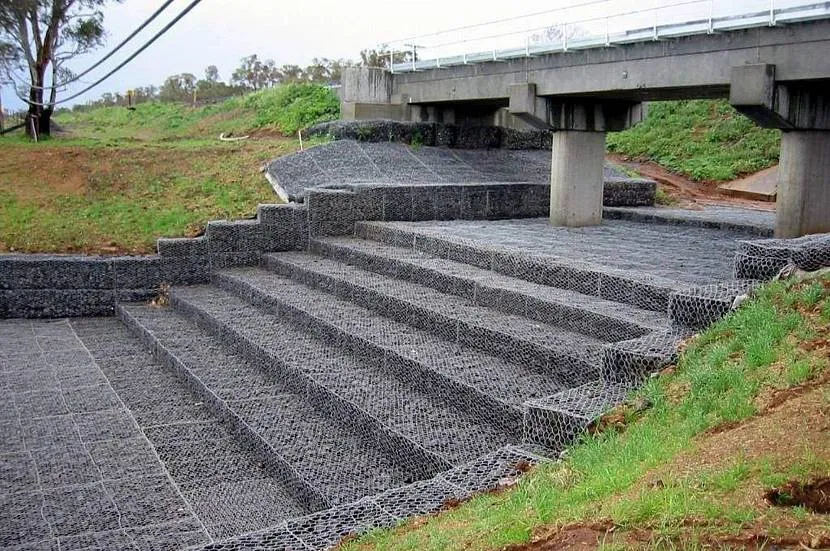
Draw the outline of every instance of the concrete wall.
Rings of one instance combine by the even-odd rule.
[[[346,120],[370,120],[379,119],[401,121],[409,119],[408,112],[408,106],[403,105],[372,103],[360,103],[343,101],[341,104],[341,119]]]
[[[357,67],[351,67],[343,72],[340,98],[345,102],[362,103],[390,103],[393,92],[392,76],[389,72],[379,68]]]

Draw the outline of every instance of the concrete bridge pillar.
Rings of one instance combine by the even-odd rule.
[[[557,226],[582,227],[601,224],[604,180],[603,175],[605,148],[605,132],[565,131],[555,132],[552,137],[551,189],[550,198],[550,224]]]
[[[602,224],[603,176],[606,132],[625,130],[642,119],[642,108],[640,103],[623,101],[609,101],[590,99],[562,100],[537,96],[535,83],[523,83],[510,86],[509,107],[511,114],[533,127],[553,130],[551,176],[550,213],[550,223],[557,226],[581,227]]]
[[[785,131],[782,135],[779,169],[779,180],[777,202],[776,227],[775,232],[777,237],[790,238],[809,234],[830,232],[830,131]]]
[[[830,80],[799,82],[777,82],[775,66],[770,64],[752,64],[732,68],[730,85],[730,104],[763,127],[782,129],[775,235],[781,238],[791,238],[809,234],[830,232]]]

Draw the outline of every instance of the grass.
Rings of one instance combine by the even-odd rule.
[[[0,146],[0,251],[74,253],[154,253],[156,237],[194,235],[209,219],[246,217],[253,214],[257,204],[278,202],[258,168],[267,160],[295,150],[297,146],[293,140],[281,139],[230,144],[194,141],[159,144],[134,144],[115,146],[64,144],[57,140],[37,145],[20,144]]]
[[[649,104],[647,117],[643,122],[628,131],[609,134],[607,140],[609,151],[637,159],[650,160],[672,171],[699,181],[726,181],[767,168],[778,161],[780,145],[780,131],[763,129],[736,111],[725,101],[694,100],[671,102],[654,102]]]
[[[201,108],[169,103],[139,104],[134,111],[121,107],[105,107],[83,112],[63,112],[54,117],[63,132],[34,144],[21,134],[0,137],[0,252],[143,254],[155,252],[155,238],[194,235],[211,219],[248,217],[255,213],[257,204],[279,202],[259,168],[267,161],[300,149],[298,140],[282,136],[287,131],[293,136],[298,126],[333,117],[331,90],[308,85],[273,89]],[[238,142],[220,142],[219,133],[250,134],[252,139]],[[312,140],[306,145],[313,145],[321,140]]]
[[[830,534],[830,523],[802,510],[765,508],[759,497],[763,487],[786,480],[830,473],[830,440],[825,433],[790,429],[812,415],[825,416],[830,409],[830,394],[826,387],[791,400],[786,408],[773,409],[783,390],[816,378],[828,370],[827,339],[830,334],[830,277],[819,282],[768,284],[750,301],[689,343],[674,370],[649,382],[637,393],[653,406],[622,430],[587,436],[570,448],[564,462],[541,465],[506,493],[480,495],[457,508],[433,517],[416,519],[390,531],[375,531],[343,546],[346,551],[377,549],[392,550],[496,549],[529,541],[534,536],[556,535],[564,526],[602,522],[614,528],[603,549],[636,547],[630,538],[636,533],[636,543],[650,549],[694,548],[713,537],[732,537],[754,527],[782,536],[808,529]],[[757,444],[781,430],[781,442]]]
[[[255,112],[254,125],[258,128],[274,128],[288,135],[294,135],[300,130],[319,122],[337,119],[340,114],[340,101],[337,95],[330,89],[310,84],[290,84],[260,91],[238,98],[227,101],[225,109],[243,108]]]
[[[76,139],[91,140],[104,145],[108,142],[121,144],[133,142],[162,141],[176,141],[184,139],[214,139],[221,133],[235,133],[244,132],[254,127],[255,113],[225,103],[194,108],[182,103],[142,103],[132,110],[121,107],[102,107],[82,112],[61,112],[54,118],[60,127],[68,129]]]
[[[288,84],[229,99],[214,105],[191,107],[182,103],[141,103],[132,110],[121,107],[104,107],[82,112],[62,112],[55,116],[55,122],[71,129],[73,133],[99,140],[159,141],[198,138],[214,139],[221,133],[253,133],[257,135],[277,135],[294,136],[299,129],[339,117],[339,100],[334,92],[322,86],[309,84]]]

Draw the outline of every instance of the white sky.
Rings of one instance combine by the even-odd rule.
[[[265,59],[274,59],[278,65],[289,64],[307,65],[313,57],[346,58],[357,59],[361,49],[411,36],[439,31],[455,27],[586,3],[582,0],[400,0],[394,2],[374,0],[204,0],[198,6],[163,37],[115,76],[75,101],[80,102],[99,97],[104,92],[123,92],[131,88],[152,84],[159,85],[171,74],[189,72],[201,77],[206,66],[213,64],[219,68],[222,79],[227,81],[242,57],[254,53]],[[105,25],[109,34],[106,46],[87,56],[76,59],[71,68],[78,71],[91,64],[130,33],[161,4],[163,0],[126,0],[121,4],[111,4],[105,8]],[[128,55],[188,4],[191,0],[176,0],[161,17],[118,54],[82,81],[89,83],[102,76]],[[571,10],[570,18],[602,16],[612,12],[677,2],[679,0],[608,0],[608,5]],[[551,24],[558,16],[548,15],[511,23],[524,29]],[[15,99],[7,86],[1,91],[6,108],[23,108],[22,103]],[[699,0],[695,9],[708,11],[708,0]],[[462,32],[439,37],[443,41],[460,38]],[[739,0],[741,4],[758,2],[767,6],[768,0]],[[720,4],[735,4],[735,0],[714,0]],[[84,87],[77,83],[65,96]]]
[[[206,66],[213,64],[219,68],[222,79],[227,81],[240,58],[256,52],[262,59],[274,59],[278,65],[293,64],[306,65],[315,57],[349,57],[357,60],[360,49],[373,46],[378,42],[501,17],[504,12],[504,3],[493,0],[401,0],[390,2],[375,0],[205,0],[163,37],[119,73],[77,101],[82,102],[108,92],[121,91],[148,84],[160,85],[168,75],[189,71],[201,77]],[[126,0],[121,4],[110,4],[105,10],[105,26],[108,31],[107,46],[113,47],[137,27],[161,4],[163,0]],[[128,46],[100,69],[82,79],[91,83],[130,54],[133,50],[183,8],[191,0],[176,0],[164,14]],[[549,0],[524,0],[511,8],[520,13],[537,11],[556,6]],[[70,67],[78,71],[91,64],[107,51],[106,46],[89,56],[79,58]],[[10,89],[3,88],[3,101],[8,108],[22,108],[21,102],[14,100]]]

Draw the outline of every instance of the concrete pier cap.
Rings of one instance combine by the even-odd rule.
[[[536,84],[531,83],[522,83],[509,86],[509,108],[511,115],[536,128],[553,130],[551,174],[550,223],[557,226],[581,227],[602,224],[603,171],[606,132],[625,130],[643,119],[643,110],[640,102],[587,99],[564,99],[538,96]]]

